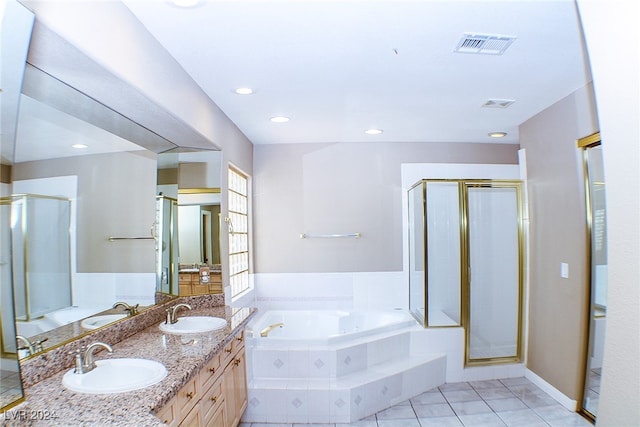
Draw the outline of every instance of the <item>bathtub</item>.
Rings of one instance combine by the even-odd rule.
[[[316,310],[310,311],[283,310],[281,311],[267,311],[260,315],[249,325],[248,332],[255,340],[255,344],[261,346],[276,346],[307,345],[328,346],[347,342],[373,335],[397,330],[418,325],[410,313],[400,310],[378,311],[356,311],[352,312],[342,311]],[[261,336],[261,332],[270,326],[279,324],[284,326],[274,326],[268,333],[266,337]]]
[[[40,317],[30,321],[16,320],[17,334],[30,337],[47,332],[51,330],[85,318],[104,310],[104,307],[82,307],[72,306],[48,313]]]
[[[326,310],[300,311],[291,310],[279,311],[262,312],[252,320],[245,332],[248,390],[248,405],[242,421],[254,423],[291,423],[293,419],[308,423],[350,423],[385,409],[444,383],[446,367],[446,355],[438,353],[426,353],[412,344],[412,337],[426,332],[408,311],[395,310],[381,311],[330,311]],[[281,323],[285,326],[271,328],[266,337],[261,337],[260,331]]]

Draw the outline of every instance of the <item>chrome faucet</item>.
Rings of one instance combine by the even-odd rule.
[[[136,315],[138,312],[139,303],[134,306],[131,306],[125,302],[116,302],[113,306],[114,309],[120,306],[122,306],[126,312],[127,311],[128,311],[130,316]]]
[[[261,330],[260,335],[262,337],[267,337],[270,331],[275,328],[279,327],[280,328],[284,327],[284,323],[276,323],[271,325],[270,325],[265,328]]]
[[[165,324],[175,324],[177,321],[176,314],[179,308],[185,307],[186,308],[190,310],[191,310],[191,306],[187,304],[183,303],[181,303],[169,308],[166,310],[167,316],[165,322]]]
[[[84,374],[89,372],[94,369],[96,365],[93,354],[97,347],[102,347],[107,350],[110,355],[114,351],[110,345],[100,342],[94,342],[84,349],[85,348],[79,349],[75,352],[75,366],[74,373],[79,374]]]

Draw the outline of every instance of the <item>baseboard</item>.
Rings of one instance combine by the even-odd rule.
[[[563,406],[569,410],[575,412],[578,408],[578,402],[575,400],[570,398],[561,392],[542,378],[527,368],[525,372],[525,377],[556,400]]]

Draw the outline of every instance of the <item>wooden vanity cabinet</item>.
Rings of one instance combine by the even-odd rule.
[[[247,404],[246,365],[243,333],[240,333],[206,364],[194,379],[190,380],[167,405],[157,412],[157,417],[169,426],[209,427],[236,427],[239,423]]]
[[[243,345],[242,349],[235,354],[224,373],[224,388],[226,411],[226,426],[230,427],[234,427],[238,425],[247,405],[246,365],[245,354]]]

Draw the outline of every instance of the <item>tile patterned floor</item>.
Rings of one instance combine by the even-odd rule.
[[[567,427],[576,426],[591,427],[591,423],[581,416],[564,408],[550,396],[525,378],[512,378],[508,379],[445,384],[360,421],[350,424],[313,424],[314,427],[485,427],[493,426],[510,427]],[[296,427],[301,424],[275,424],[241,423],[239,427]]]

